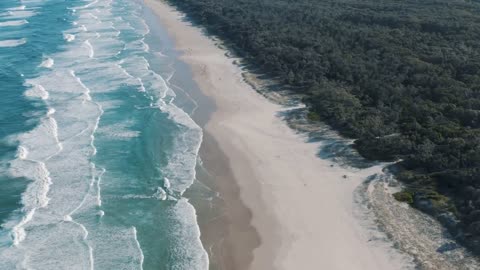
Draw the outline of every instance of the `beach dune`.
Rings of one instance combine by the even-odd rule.
[[[206,134],[223,153],[219,163],[227,166],[233,177],[218,179],[224,185],[238,185],[238,197],[224,196],[231,220],[222,251],[217,257],[228,257],[228,262],[219,263],[221,269],[329,269],[363,269],[374,270],[403,269],[402,260],[393,249],[369,240],[369,233],[354,216],[353,192],[367,176],[381,172],[382,166],[357,171],[351,170],[345,179],[346,169],[332,165],[331,161],[317,158],[319,143],[307,143],[304,135],[297,133],[278,117],[278,112],[285,109],[260,95],[242,79],[240,68],[209,38],[201,30],[183,19],[183,15],[162,1],[145,0],[146,4],[154,11],[175,42],[175,46],[182,54],[181,59],[191,67],[196,82],[203,93],[214,101],[216,108],[205,128]],[[245,231],[245,226],[237,226],[234,220],[241,220],[250,225],[254,232]],[[237,203],[244,204],[250,211],[234,211]],[[214,171],[224,169],[207,164],[207,169]],[[214,165],[215,157],[211,157],[209,163]]]

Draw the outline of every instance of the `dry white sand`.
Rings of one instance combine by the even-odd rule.
[[[181,14],[162,2],[154,0],[144,0],[153,9],[174,40],[177,49],[183,53],[182,60],[191,66],[195,80],[204,94],[212,98],[217,106],[216,110],[205,128],[215,139],[228,160],[236,182],[240,189],[240,198],[251,211],[252,216],[251,223],[259,233],[261,245],[253,251],[253,262],[236,262],[236,269],[258,269],[262,270],[275,269],[323,269],[328,270],[337,269],[354,270],[352,269],[385,270],[402,268],[401,258],[392,250],[370,240],[367,232],[354,217],[353,191],[365,177],[380,171],[382,167],[376,167],[356,172],[337,167],[331,167],[331,162],[316,157],[319,145],[314,143],[306,143],[306,138],[296,133],[275,115],[283,108],[272,103],[256,92],[243,81],[240,69],[225,55],[225,51],[217,47],[214,41],[204,35],[201,30],[184,21]],[[347,179],[342,178],[346,171],[349,175]],[[241,237],[242,233],[237,233],[235,237]]]

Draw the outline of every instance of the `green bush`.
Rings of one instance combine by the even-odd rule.
[[[320,117],[317,113],[313,112],[310,111],[307,115],[307,118],[311,121],[320,121]]]
[[[403,191],[395,193],[394,192],[393,196],[396,200],[401,202],[405,202],[409,204],[412,204],[413,202],[413,194],[411,192],[407,191]]]

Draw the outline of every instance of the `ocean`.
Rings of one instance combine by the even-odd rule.
[[[194,183],[199,148],[202,140],[202,129],[189,117],[198,105],[170,84],[170,80],[175,74],[176,57],[171,48],[171,43],[140,0],[2,0],[0,6],[0,143],[0,269],[208,269],[208,255],[202,245],[195,210],[183,193]]]

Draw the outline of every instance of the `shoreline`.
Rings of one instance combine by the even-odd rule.
[[[205,177],[198,177],[201,183],[210,187],[217,192],[217,195],[207,208],[200,203],[193,201],[194,206],[200,208],[199,212],[203,214],[208,211],[213,212],[214,218],[209,219],[202,216],[197,217],[201,233],[201,240],[210,257],[210,269],[214,269],[218,270],[223,269],[247,269],[253,258],[253,250],[261,244],[260,236],[255,228],[251,224],[252,216],[252,212],[243,202],[240,197],[241,190],[234,177],[228,157],[222,152],[217,142],[213,136],[207,132],[204,132],[204,139],[200,151],[200,155],[203,169],[209,174]]]
[[[367,176],[381,172],[381,168],[377,166],[365,170],[349,172],[347,181],[343,176],[346,170],[332,166],[332,162],[317,157],[319,143],[307,143],[305,136],[298,134],[276,115],[286,109],[267,100],[244,81],[241,69],[208,37],[197,27],[193,27],[183,19],[181,14],[165,3],[154,0],[145,0],[146,5],[154,11],[173,39],[177,50],[182,53],[180,59],[191,67],[194,79],[203,93],[214,101],[216,109],[204,128],[205,138],[200,154],[208,171],[212,173],[225,206],[227,225],[225,242],[218,245],[213,257],[220,269],[309,269],[313,266],[325,269],[401,269],[405,259],[391,250],[370,243],[367,234],[353,216],[353,192]],[[203,242],[215,235],[215,231],[209,233],[205,225],[201,226]]]
[[[196,179],[190,188],[186,190],[184,195],[194,207],[197,213],[197,222],[201,232],[200,239],[209,255],[210,269],[246,269],[248,264],[252,259],[252,250],[259,246],[260,241],[257,231],[250,224],[251,212],[242,202],[239,197],[239,188],[235,181],[227,158],[220,149],[216,140],[208,131],[204,129],[202,143],[198,152],[199,160],[196,170]],[[170,33],[165,33],[165,29],[159,29],[161,38],[164,37],[168,39],[168,44],[164,45],[167,54],[174,59],[174,68],[177,72],[171,78],[168,83],[181,97],[192,101],[196,104],[195,108],[189,108],[191,117],[203,129],[210,119],[216,108],[214,101],[200,90],[192,78],[194,75],[189,65],[180,59],[182,54],[171,42]],[[145,16],[155,16],[154,20],[158,21],[158,17],[150,6]],[[242,236],[224,237],[232,232],[241,232]],[[241,243],[232,243],[232,239],[242,239]]]

